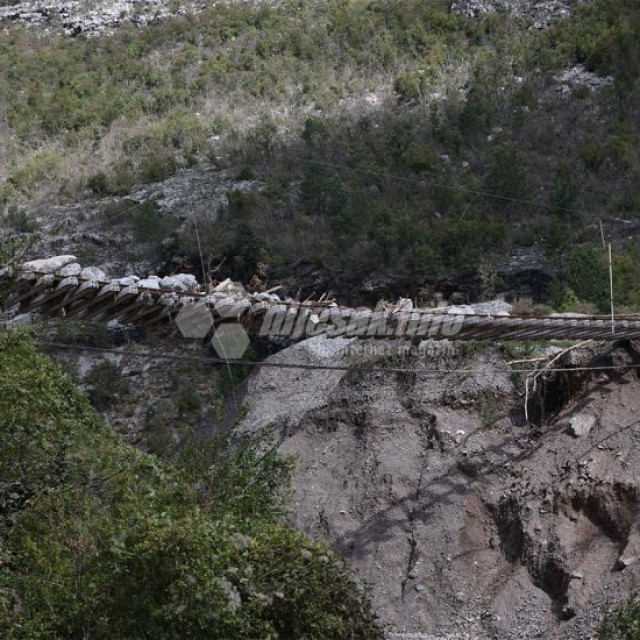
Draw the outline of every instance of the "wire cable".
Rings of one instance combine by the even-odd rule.
[[[161,358],[178,361],[196,362],[203,364],[233,366],[248,366],[252,367],[297,370],[339,371],[347,372],[352,371],[364,371],[378,373],[409,374],[435,374],[439,375],[451,373],[460,374],[471,374],[486,373],[487,368],[455,368],[451,369],[427,368],[378,367],[365,365],[325,365],[302,363],[292,363],[218,358],[213,356],[209,357],[199,357],[144,351],[126,354],[115,349],[36,340],[38,344],[53,348],[104,353],[154,359]],[[551,368],[550,372],[563,372],[618,371],[622,369],[640,370],[640,363],[618,366],[612,365]],[[493,368],[492,373],[534,373],[541,370],[536,368],[509,368]]]

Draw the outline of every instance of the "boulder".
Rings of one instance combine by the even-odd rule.
[[[494,300],[492,301],[484,302],[471,305],[476,314],[483,315],[499,316],[502,317],[508,316],[512,313],[513,306],[505,301],[501,300]]]
[[[132,275],[116,279],[112,281],[124,287],[127,287],[136,285],[139,283],[140,279],[138,276]]]
[[[108,282],[109,280],[105,273],[102,270],[95,267],[86,267],[80,272],[79,276],[81,279],[97,281],[104,282]]]
[[[616,565],[619,570],[623,570],[636,563],[640,560],[640,528],[638,524],[635,524],[632,528],[629,534],[626,545],[619,557]]]
[[[139,280],[137,283],[138,287],[149,289],[155,289],[157,290],[161,288],[161,281],[159,277],[155,276],[149,276],[148,278]]]
[[[569,421],[568,432],[575,437],[581,437],[589,434],[595,425],[596,419],[593,415],[587,414],[578,414],[571,417]]]
[[[56,275],[63,277],[79,277],[82,271],[82,268],[80,264],[75,262],[67,265],[57,271]]]
[[[61,255],[45,259],[36,260],[24,263],[21,267],[25,270],[48,274],[53,274],[67,265],[76,262],[76,256],[70,255]]]
[[[178,274],[171,276],[167,276],[160,281],[161,288],[179,292],[196,292],[200,290],[200,286],[195,276],[188,274]]]

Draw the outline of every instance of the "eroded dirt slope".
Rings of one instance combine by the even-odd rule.
[[[395,632],[428,634],[436,638],[589,638],[605,602],[625,597],[637,568],[640,546],[638,485],[640,426],[638,415],[640,380],[633,366],[639,359],[630,345],[617,345],[611,354],[589,349],[571,355],[566,366],[614,366],[613,371],[559,373],[545,386],[546,422],[539,426],[525,424],[521,379],[507,370],[506,358],[497,347],[464,354],[443,345],[426,358],[378,358],[374,365],[382,370],[367,372],[260,370],[248,381],[246,430],[267,429],[282,440],[282,450],[299,456],[292,520],[313,537],[324,539],[353,563],[359,575],[372,585],[375,606],[382,620]],[[339,351],[349,344],[313,339],[275,355],[274,360],[323,364],[353,361]],[[398,366],[418,370],[412,374],[389,370]],[[534,402],[530,414],[539,415]]]

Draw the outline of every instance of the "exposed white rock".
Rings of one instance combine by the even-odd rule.
[[[579,64],[562,73],[557,79],[560,84],[560,91],[566,87],[566,92],[571,93],[576,86],[586,87],[594,91],[615,85],[615,79],[611,76],[599,76],[587,70],[583,65]]]
[[[223,292],[229,289],[229,287],[233,284],[231,279],[227,278],[218,284],[213,288],[213,292]]]
[[[569,15],[571,5],[575,4],[575,0],[454,0],[451,5],[451,11],[467,17],[478,17],[493,13],[502,12],[509,13],[516,16],[529,19],[533,28],[541,29],[551,25],[556,21]]]
[[[200,286],[196,278],[191,274],[178,274],[171,276],[166,276],[160,280],[160,286],[162,289],[166,289],[177,292],[196,292],[200,291]]]
[[[93,280],[103,282],[109,282],[109,279],[106,274],[102,270],[95,267],[86,267],[80,272],[79,277],[83,279],[89,280]]]
[[[500,316],[502,317],[510,315],[513,309],[512,305],[503,300],[494,300],[492,301],[484,302],[471,305],[476,314],[485,315]]]
[[[410,298],[400,298],[395,308],[399,311],[413,311],[414,307],[413,302]]]
[[[191,274],[178,274],[172,277],[183,287],[185,291],[195,292],[199,291],[201,287],[196,278],[196,277]]]
[[[57,271],[56,275],[63,277],[77,277],[81,275],[82,269],[81,265],[78,263],[70,263]]]
[[[569,433],[575,437],[581,437],[589,434],[595,425],[596,423],[596,419],[593,415],[587,414],[578,414],[571,417],[569,421]]]
[[[183,15],[188,12],[197,12],[205,7],[207,3],[188,0],[176,3],[171,0],[117,0],[113,1],[97,0],[89,2],[85,0],[25,0],[12,5],[0,7],[0,25],[4,21],[24,24],[31,26],[63,28],[68,35],[95,35],[111,31],[126,21],[142,26],[177,15]]]
[[[22,266],[23,270],[33,271],[41,273],[51,274],[55,273],[67,265],[76,262],[76,256],[70,255],[61,255],[45,259],[36,260],[24,263]]]
[[[282,302],[279,296],[275,294],[265,293],[267,292],[262,292],[254,295],[255,300],[276,303]]]
[[[552,313],[548,316],[552,318],[565,319],[577,319],[586,318],[590,317],[586,314],[572,312],[566,312],[562,313]]]
[[[148,278],[144,279],[138,281],[137,285],[142,288],[151,289],[161,289],[161,281],[159,277],[155,276],[149,276]]]
[[[452,315],[475,315],[475,311],[473,307],[469,305],[455,305],[446,308],[445,313]]]
[[[6,327],[8,329],[15,329],[26,326],[32,324],[33,320],[33,314],[29,313],[24,313],[16,316],[7,322]]]
[[[640,560],[640,526],[636,523],[632,528],[627,539],[627,543],[618,560],[617,565],[618,570],[622,570],[636,563]]]
[[[134,286],[140,281],[140,277],[133,275],[113,280],[114,282],[124,287]]]

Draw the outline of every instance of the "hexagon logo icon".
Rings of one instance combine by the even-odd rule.
[[[231,359],[238,359],[242,357],[250,344],[250,339],[243,327],[235,323],[222,324],[218,326],[212,338],[211,343],[218,356],[226,360]]]
[[[207,336],[213,325],[214,321],[211,312],[207,306],[202,304],[198,305],[192,305],[183,307],[178,314],[175,320],[177,326],[183,337],[190,339],[202,339]]]

